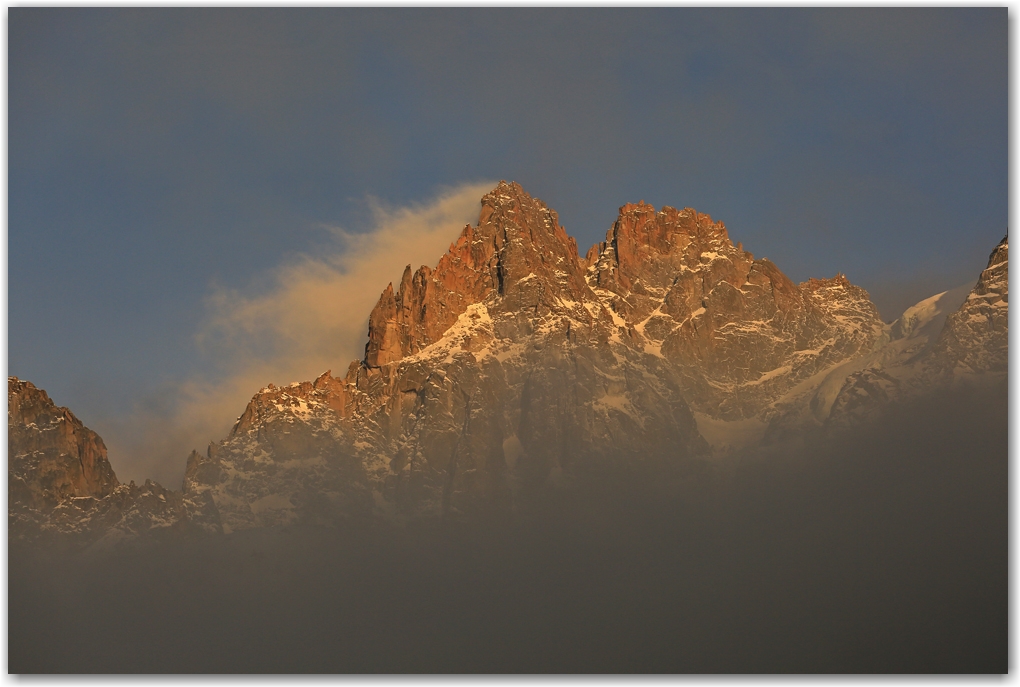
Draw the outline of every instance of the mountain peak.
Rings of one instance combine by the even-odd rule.
[[[833,278],[810,278],[805,282],[800,285],[805,288],[811,291],[816,291],[836,287],[846,287],[851,285],[849,279],[842,273],[837,273]]]
[[[365,361],[367,367],[380,367],[416,352],[437,341],[467,308],[492,296],[498,299],[519,297],[523,283],[535,278],[547,287],[540,299],[548,300],[563,294],[572,295],[576,301],[587,288],[584,277],[584,267],[578,255],[576,241],[560,226],[557,215],[540,200],[532,197],[518,183],[502,181],[482,198],[479,219],[476,225],[467,225],[435,267],[422,266],[412,273],[409,264],[395,292],[390,284],[382,294],[369,319],[369,333]],[[533,284],[525,290],[534,291]],[[535,300],[529,295],[524,301]]]
[[[31,382],[8,377],[9,458],[9,472],[10,490],[25,501],[37,505],[55,505],[64,499],[75,497],[104,497],[120,485],[107,458],[107,450],[101,438],[85,426],[67,408],[56,406],[45,391],[34,386]]]
[[[696,267],[705,259],[711,260],[718,255],[740,254],[738,259],[750,261],[754,257],[731,244],[725,225],[691,208],[678,209],[665,205],[659,212],[651,205],[642,201],[636,204],[630,202],[620,207],[617,219],[607,233],[606,240],[592,247],[586,255],[586,264],[596,273],[596,283],[613,291],[633,289],[636,280],[643,282],[645,287],[668,288],[668,283],[683,266]]]
[[[649,204],[642,200],[637,203],[627,203],[619,208],[619,215],[624,215],[654,213],[655,209],[654,205]]]
[[[988,264],[960,309],[949,317],[933,349],[933,359],[936,367],[956,375],[984,374],[989,372],[1004,373],[1008,372],[1008,235],[1002,239],[989,256]]]
[[[987,267],[989,268],[997,264],[1004,262],[1008,260],[1008,233],[997,245],[990,255]]]

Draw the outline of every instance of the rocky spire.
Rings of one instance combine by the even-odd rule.
[[[559,225],[557,215],[540,200],[531,197],[516,183],[502,181],[484,197],[477,225],[467,225],[434,269],[424,266],[413,272],[408,264],[397,290],[390,284],[384,291],[369,318],[369,331],[364,362],[369,367],[379,367],[398,360],[437,341],[467,308],[490,297],[515,299],[522,281],[533,278],[551,286],[552,292],[578,295],[588,290],[584,277],[584,267],[578,255],[576,241]]]

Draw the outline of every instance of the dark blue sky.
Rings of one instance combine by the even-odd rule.
[[[602,238],[625,201],[693,207],[727,223],[732,237],[758,256],[768,256],[795,281],[842,272],[869,290],[887,319],[926,295],[975,279],[1007,223],[1007,9],[690,9],[257,9],[10,9],[9,13],[8,361],[10,374],[28,378],[96,427],[145,405],[158,409],[175,402],[167,389],[196,374],[216,378],[221,361],[195,345],[216,288],[259,294],[275,268],[298,256],[331,250],[326,225],[364,232],[373,226],[371,197],[391,208],[430,203],[444,188],[511,178],[552,206],[583,249]],[[346,369],[347,351],[339,351],[335,370]]]

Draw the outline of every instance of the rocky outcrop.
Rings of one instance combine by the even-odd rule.
[[[110,494],[119,484],[107,457],[107,450],[101,438],[82,424],[67,408],[56,406],[46,393],[29,382],[10,377],[8,381],[8,424],[9,500],[39,508],[52,507],[69,498],[80,497],[102,498]]]
[[[29,382],[8,377],[8,471],[9,535],[12,540],[33,540],[45,536],[76,535],[86,542],[112,542],[161,529],[178,527],[186,520],[186,512],[180,495],[148,480],[141,486],[119,483],[107,457],[106,447],[100,437],[81,423],[67,408],[56,406],[45,392]]]

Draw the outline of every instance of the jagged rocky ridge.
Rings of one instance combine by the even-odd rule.
[[[699,433],[676,369],[663,358],[632,346],[618,316],[590,286],[589,269],[552,211],[514,184],[502,184],[484,197],[478,225],[467,227],[435,268],[406,269],[398,289],[387,288],[371,315],[365,360],[353,363],[343,379],[324,375],[313,383],[263,390],[253,400],[227,439],[189,465],[185,493],[211,494],[224,527],[234,529],[351,512],[351,508],[376,508],[393,516],[499,512],[511,510],[537,489],[629,470],[685,471],[710,449]],[[198,478],[200,469],[230,477],[212,480]]]
[[[831,424],[848,425],[879,412],[889,402],[913,397],[939,385],[996,383],[1006,378],[1008,371],[1008,235],[996,246],[978,280],[960,304],[958,294],[948,292],[931,297],[907,310],[902,317],[889,327],[892,340],[879,354],[862,359],[856,370],[846,377],[833,401],[829,420]]]
[[[971,376],[1005,369],[1007,276],[1004,239],[970,298],[943,328],[940,322],[957,303],[946,293],[921,302],[892,325],[884,325],[865,291],[841,276],[793,284],[776,266],[733,245],[723,224],[691,209],[655,208],[644,203],[624,205],[606,238],[581,257],[553,211],[515,185],[503,182],[483,198],[478,224],[466,227],[435,268],[406,269],[397,288],[387,287],[370,315],[366,355],[339,378],[327,372],[315,380],[259,390],[226,439],[189,456],[183,488],[173,506],[182,519],[212,531],[376,517],[482,517],[506,515],[542,491],[630,473],[681,479],[720,454],[754,442],[775,441],[808,427],[833,428],[896,396],[874,380],[907,363],[942,372],[917,374],[912,389],[956,377],[945,370],[969,369]]]

